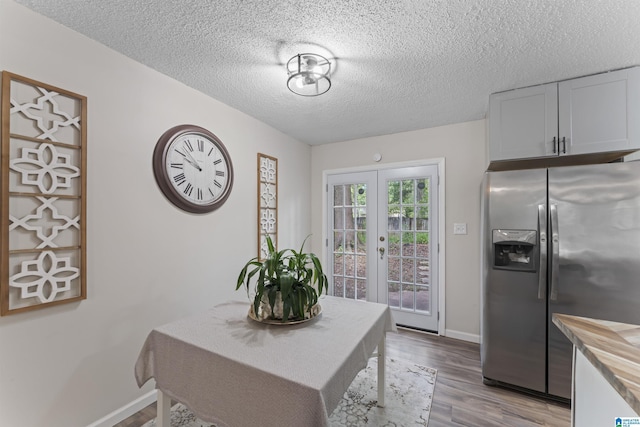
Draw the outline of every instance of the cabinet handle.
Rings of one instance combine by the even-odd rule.
[[[553,140],[553,152],[555,155],[556,151],[556,138],[554,135]]]
[[[566,154],[566,137],[564,137],[562,138],[563,150],[563,154]]]

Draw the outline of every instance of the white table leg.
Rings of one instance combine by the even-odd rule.
[[[156,427],[170,427],[170,417],[171,399],[158,389],[157,392],[157,408]]]
[[[386,332],[383,332],[383,334],[379,344],[377,353],[378,357],[378,400],[377,407],[385,407],[385,357],[385,344]]]

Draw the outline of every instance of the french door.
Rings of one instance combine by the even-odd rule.
[[[327,243],[328,249],[330,293],[336,296],[385,303],[392,308],[396,322],[401,325],[432,331],[438,331],[438,247],[437,198],[438,190],[437,165],[430,165],[361,172],[328,175],[328,234]]]

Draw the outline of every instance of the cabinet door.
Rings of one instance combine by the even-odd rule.
[[[491,95],[489,113],[489,157],[491,161],[557,156],[554,140],[557,136],[558,123],[557,108],[557,83],[543,85],[509,91]]]
[[[640,67],[632,68],[565,81],[559,83],[559,134],[561,155],[570,155],[614,151],[631,150],[640,148],[640,122],[638,118],[640,111]]]

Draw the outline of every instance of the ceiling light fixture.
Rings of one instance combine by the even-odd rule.
[[[302,96],[315,96],[320,95],[328,91],[331,86],[331,81],[329,76],[331,69],[331,62],[324,57],[320,55],[309,53],[295,55],[287,62],[287,69],[289,77],[287,81],[287,86],[292,92]]]

